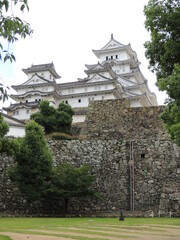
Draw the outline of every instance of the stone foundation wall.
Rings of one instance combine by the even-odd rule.
[[[88,202],[90,212],[118,212],[121,208],[127,211],[131,211],[130,196],[130,145],[132,142],[119,140],[86,140],[82,141],[76,140],[71,141],[65,141],[49,142],[54,158],[55,165],[67,162],[79,166],[82,164],[90,164],[92,167],[92,172],[96,174],[96,181],[95,186],[102,194],[104,200],[93,204],[92,202]],[[145,139],[140,142],[133,142],[133,151],[132,152],[134,160],[134,211],[152,211],[157,214],[160,209],[162,214],[166,214],[167,215],[170,210],[175,216],[180,215],[180,175],[178,172],[178,165],[176,155],[173,144],[169,141],[163,140],[149,140]],[[84,210],[87,210],[86,205]]]
[[[97,102],[90,105],[86,120],[81,130],[80,140],[64,141],[47,141],[52,151],[55,167],[59,164],[67,162],[71,163],[75,166],[79,166],[83,164],[89,164],[92,168],[92,173],[96,174],[96,181],[93,186],[101,192],[103,198],[102,201],[92,199],[70,202],[69,211],[74,214],[95,215],[118,215],[120,209],[127,211],[134,210],[135,215],[141,215],[142,212],[150,214],[153,211],[156,215],[159,213],[166,215],[171,212],[172,216],[180,216],[180,183],[179,148],[171,142],[168,135],[163,128],[159,115],[162,111],[163,107],[128,108],[129,104],[128,100],[112,100]],[[0,156],[0,214],[16,213],[21,215],[27,213],[35,215],[39,214],[44,215],[52,215],[51,208],[44,208],[43,203],[39,203],[29,206],[19,193],[16,186],[11,183],[7,176],[7,167],[13,164],[12,159]],[[61,203],[55,211],[54,214],[61,214],[62,210]],[[132,181],[134,186],[134,191],[132,188]]]

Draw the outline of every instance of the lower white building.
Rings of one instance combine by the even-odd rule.
[[[7,122],[9,129],[9,130],[6,136],[11,137],[24,137],[25,135],[25,123],[22,121],[12,117],[6,114],[2,113],[0,114],[2,115],[5,122]]]

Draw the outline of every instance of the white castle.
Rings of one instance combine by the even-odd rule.
[[[155,94],[150,91],[147,84],[147,81],[144,77],[139,68],[140,63],[137,58],[137,54],[132,50],[131,45],[124,45],[115,40],[111,34],[111,39],[104,47],[99,50],[92,50],[99,60],[97,64],[89,65],[85,65],[87,69],[85,71],[87,77],[83,79],[78,78],[79,81],[63,83],[57,83],[57,81],[60,77],[56,71],[53,63],[37,65],[33,65],[29,68],[23,70],[29,79],[20,85],[13,85],[12,87],[17,93],[10,96],[17,102],[12,104],[7,108],[4,108],[9,116],[13,117],[19,120],[28,120],[31,114],[38,111],[40,101],[44,99],[49,100],[50,104],[56,108],[60,102],[64,102],[66,104],[70,104],[75,110],[75,114],[73,122],[83,122],[85,119],[85,113],[81,110],[87,108],[90,101],[125,98],[130,98],[130,107],[153,106],[157,106],[157,100]]]

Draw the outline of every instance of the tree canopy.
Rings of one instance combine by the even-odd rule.
[[[151,39],[145,43],[146,52],[145,53],[150,65],[150,69],[156,72],[158,79],[163,77],[164,78],[172,74],[172,71],[175,63],[180,63],[180,4],[180,0],[149,0],[148,4],[145,6],[144,11],[146,18],[145,25],[146,29],[150,32]]]
[[[164,125],[171,137],[171,139],[180,145],[180,0],[149,0],[148,4],[145,6],[144,11],[146,18],[145,25],[146,29],[150,32],[151,40],[145,43],[146,50],[145,54],[149,62],[150,69],[156,73],[157,77],[157,85],[161,91],[166,91],[168,97],[166,100],[167,106],[165,110],[161,115],[162,120],[164,121]]]
[[[5,136],[9,130],[8,124],[5,122],[4,121],[2,116],[0,112],[0,153],[2,151],[2,147],[4,135]]]
[[[50,200],[52,199],[58,201],[59,199],[63,199],[64,201],[65,207],[65,211],[67,211],[68,204],[71,199],[74,198],[78,198],[87,197],[91,196],[98,197],[100,196],[98,192],[94,189],[93,190],[92,184],[95,179],[95,175],[90,174],[90,166],[86,165],[84,165],[80,167],[74,167],[73,165],[69,164],[60,164],[60,165],[56,167],[53,171],[51,180],[49,185],[44,193]]]
[[[32,30],[29,24],[21,19],[17,16],[14,15],[14,13],[13,9],[16,5],[22,12],[26,9],[29,10],[28,1],[29,0],[13,0],[15,1],[9,0],[3,0],[1,1],[0,2],[0,60],[4,59],[4,62],[8,60],[12,61],[16,59],[15,58],[14,54],[9,52],[9,48],[10,44],[12,44],[20,38],[26,38],[29,34],[29,37],[32,33]]]
[[[32,119],[44,127],[46,133],[48,134],[54,132],[60,132],[69,133],[71,129],[72,119],[74,112],[70,105],[67,105],[63,103],[60,103],[58,108],[56,110],[52,105],[51,107],[49,101],[45,100],[42,100],[40,104],[40,111],[31,115],[31,119]]]
[[[19,143],[18,139],[8,139],[6,136],[7,132],[8,134],[9,129],[8,125],[4,120],[1,113],[0,114],[0,153],[4,152],[8,155],[14,155],[14,153],[19,151]]]
[[[15,160],[16,166],[10,170],[10,177],[13,181],[17,182],[19,188],[21,192],[29,201],[34,200],[40,198],[43,191],[46,183],[49,179],[51,175],[52,167],[52,156],[45,139],[42,127],[35,122],[31,120],[26,126],[26,133],[25,137],[21,140],[21,144],[20,151],[15,154]]]
[[[22,11],[23,13],[26,8],[29,12],[28,0],[1,0],[0,3],[0,62],[2,59],[5,63],[8,59],[10,62],[15,61],[15,57],[13,53],[14,52],[10,52],[10,48],[11,44],[12,44],[20,38],[26,38],[26,37],[31,35],[33,31],[32,30],[30,26],[27,22],[22,20],[19,16],[15,16],[13,11],[15,7],[20,9],[21,13]],[[2,100],[3,102],[8,98],[7,89],[0,81],[0,101]]]

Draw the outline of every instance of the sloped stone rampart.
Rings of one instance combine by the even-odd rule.
[[[164,140],[170,140],[168,135],[163,127],[162,121],[160,120],[159,115],[163,110],[164,106],[146,107],[129,108],[129,99],[119,99],[115,100],[97,101],[90,104],[86,119],[81,131],[81,135],[88,139],[117,139],[132,140],[147,139],[154,138]]]

